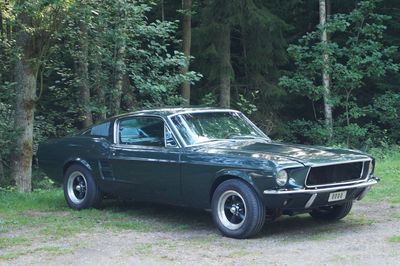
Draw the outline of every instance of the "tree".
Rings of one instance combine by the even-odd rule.
[[[14,8],[16,18],[15,21],[15,48],[18,54],[14,69],[16,86],[15,123],[15,128],[21,131],[20,135],[16,141],[13,164],[13,177],[16,183],[17,189],[22,192],[27,192],[31,191],[31,181],[33,146],[33,128],[35,107],[37,98],[36,96],[38,72],[42,62],[49,48],[52,34],[57,28],[60,22],[59,18],[62,11],[63,2],[59,2],[25,1],[16,1]],[[44,11],[47,15],[43,16]]]
[[[355,98],[355,93],[363,88],[364,83],[369,79],[382,77],[391,71],[398,71],[399,65],[392,61],[393,56],[396,52],[397,48],[393,46],[385,47],[383,43],[383,33],[386,28],[384,22],[388,20],[388,16],[376,13],[376,1],[370,0],[365,0],[360,2],[354,10],[347,14],[335,14],[323,28],[320,24],[319,29],[307,34],[300,39],[298,45],[292,45],[287,49],[296,66],[296,71],[291,75],[282,77],[280,81],[281,85],[291,92],[306,96],[313,101],[317,101],[324,97],[325,87],[321,84],[322,76],[320,70],[329,65],[328,71],[331,75],[332,83],[330,87],[331,97],[331,103],[337,111],[335,139],[339,142],[346,143],[349,147],[351,139],[365,137],[367,129],[359,126],[356,120],[365,116],[366,107],[360,107]],[[319,37],[324,30],[331,36],[330,42],[320,42]],[[321,57],[321,53],[327,54],[329,60],[327,65],[326,57]],[[329,132],[324,132],[329,137]]]
[[[219,105],[240,108],[236,103],[242,94],[249,98],[256,90],[260,92],[256,103],[268,107],[272,105],[267,103],[266,98],[277,93],[279,88],[274,85],[278,77],[278,65],[286,62],[285,47],[285,42],[282,34],[285,29],[286,25],[280,18],[274,15],[266,2],[257,0],[241,1],[237,0],[229,1],[220,1],[208,0],[200,7],[202,24],[194,30],[194,54],[196,59],[193,63],[193,67],[203,73],[206,77],[203,82],[198,85],[202,87],[201,93],[203,97],[207,92],[204,88],[209,88],[214,93],[219,95]]]
[[[182,73],[185,75],[189,70],[191,51],[191,46],[192,32],[191,28],[192,6],[192,0],[184,0],[182,1],[183,23],[183,36],[182,40],[183,46],[183,52],[185,56],[186,60],[186,64],[185,65],[182,69]],[[187,102],[190,106],[190,82],[188,81],[184,81],[182,85],[182,90],[181,92],[182,96]]]
[[[327,52],[323,50],[322,57],[323,58],[322,75],[323,96],[324,104],[325,123],[329,136],[330,141],[333,135],[333,126],[332,107],[330,94],[330,84],[329,61],[329,56]],[[326,4],[326,0],[319,0],[320,25],[321,29],[321,40],[324,46],[328,41],[328,37],[326,27],[326,20],[328,16],[327,8]]]

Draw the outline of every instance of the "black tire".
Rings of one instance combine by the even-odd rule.
[[[232,179],[223,182],[215,189],[212,199],[212,214],[213,220],[216,226],[222,234],[228,237],[241,239],[255,236],[263,227],[265,220],[265,207],[260,198],[249,184],[243,181],[236,179]]]
[[[313,218],[320,220],[330,221],[334,221],[339,220],[347,216],[350,212],[352,208],[353,202],[354,201],[350,201],[342,204],[324,207],[311,211],[310,214]]]
[[[72,164],[67,170],[64,175],[63,190],[64,188],[64,196],[67,202],[68,206],[72,208],[77,210],[100,206],[103,197],[102,193],[98,187],[90,171],[85,167],[81,165],[77,164]]]

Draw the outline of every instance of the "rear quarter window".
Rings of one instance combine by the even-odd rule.
[[[92,127],[83,132],[82,135],[89,136],[100,137],[109,138],[111,137],[110,130],[111,123],[110,122],[106,122]]]

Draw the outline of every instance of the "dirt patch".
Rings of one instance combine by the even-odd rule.
[[[311,265],[396,265],[400,260],[400,243],[387,240],[400,235],[400,205],[383,202],[376,203],[356,202],[351,214],[341,221],[334,223],[317,222],[307,215],[280,218],[276,221],[267,223],[258,237],[254,239],[238,240],[222,237],[213,226],[208,213],[176,208],[161,207],[168,216],[154,215],[158,223],[172,225],[175,221],[177,229],[168,231],[158,230],[142,232],[130,230],[95,229],[87,230],[69,237],[65,237],[48,241],[35,241],[28,246],[21,245],[0,250],[0,264],[11,265],[61,265],[186,265],[290,265],[294,264]],[[150,206],[148,213],[157,213],[158,209]],[[190,217],[184,220],[187,226],[182,226],[182,217]],[[24,228],[24,233],[29,230],[34,233],[34,228]],[[137,219],[149,219],[145,214]],[[33,212],[32,215],[42,215]]]

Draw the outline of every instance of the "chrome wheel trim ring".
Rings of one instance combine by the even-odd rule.
[[[75,171],[69,175],[67,185],[67,193],[70,200],[75,204],[80,204],[85,200],[87,193],[87,181],[84,175],[84,174],[79,171]]]
[[[242,226],[246,219],[247,213],[247,209],[246,204],[242,196],[237,192],[233,190],[227,190],[220,196],[218,201],[217,208],[218,217],[223,226],[231,230],[236,230],[240,228]],[[232,209],[233,211],[233,206],[231,207],[228,206],[227,203],[228,198],[233,197],[231,196],[237,197],[242,204],[243,206],[244,216],[239,223],[234,223],[230,221],[226,214],[227,211]],[[234,214],[232,213],[232,215],[236,215]]]

